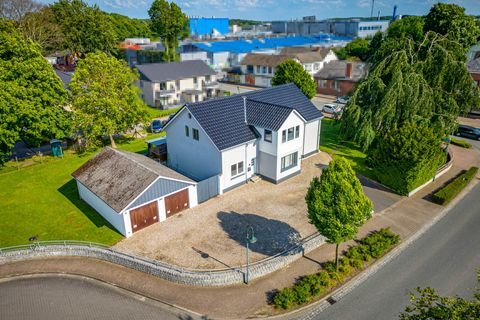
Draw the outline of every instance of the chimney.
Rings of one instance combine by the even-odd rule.
[[[244,117],[244,121],[246,125],[247,123],[247,117],[246,102],[246,98],[247,100],[246,96],[242,96],[243,100],[243,105]]]
[[[353,78],[352,77],[352,73],[353,65],[351,62],[347,62],[346,64],[345,77],[349,79]]]

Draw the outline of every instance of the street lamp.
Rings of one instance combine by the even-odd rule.
[[[244,280],[245,284],[248,284],[249,280],[249,243],[253,244],[256,243],[257,239],[254,234],[254,230],[252,226],[248,226],[246,232],[246,256],[247,262],[246,267],[245,278]]]

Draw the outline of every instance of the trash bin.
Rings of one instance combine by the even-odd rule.
[[[52,156],[57,157],[63,157],[62,142],[62,141],[55,139],[54,139],[50,141]]]

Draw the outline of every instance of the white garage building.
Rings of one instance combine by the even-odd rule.
[[[183,210],[197,205],[197,183],[175,171],[152,160],[142,155],[106,147],[72,174],[77,183],[80,198],[86,202],[108,221],[122,234],[126,237],[156,222],[165,220],[169,217]]]

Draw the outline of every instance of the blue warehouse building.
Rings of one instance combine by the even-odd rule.
[[[210,18],[196,17],[194,18],[190,18],[189,23],[190,31],[190,35],[195,36],[201,36],[212,35],[215,31],[223,35],[229,32],[229,18]]]

